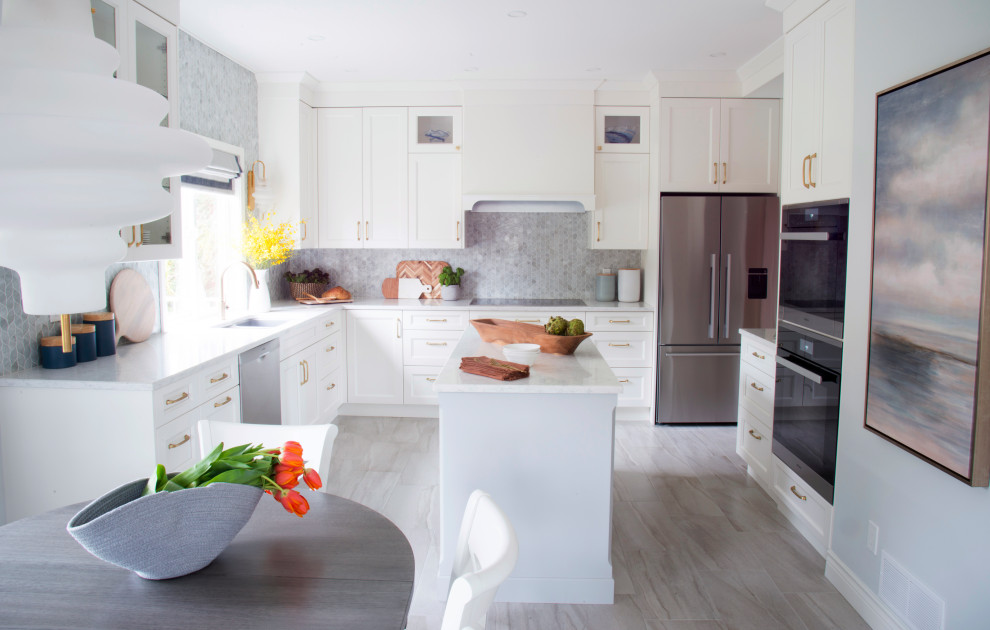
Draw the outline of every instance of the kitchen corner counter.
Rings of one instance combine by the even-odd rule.
[[[750,335],[771,345],[776,347],[776,328],[740,328],[738,333]]]

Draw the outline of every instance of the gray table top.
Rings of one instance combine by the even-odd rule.
[[[68,506],[0,527],[0,628],[175,629],[233,627],[246,629],[265,628],[379,630],[404,628],[412,594],[415,567],[412,549],[402,532],[381,514],[350,500],[318,492],[306,492],[312,510],[303,518],[294,517],[268,496],[263,497],[250,521],[215,562],[198,572],[171,580],[151,581],[93,557],[66,532],[66,523],[84,504]]]

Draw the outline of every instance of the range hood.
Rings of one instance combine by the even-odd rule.
[[[464,210],[478,212],[517,212],[540,213],[580,213],[595,210],[595,195],[578,195],[560,194],[542,195],[483,194],[479,195],[462,195]]]

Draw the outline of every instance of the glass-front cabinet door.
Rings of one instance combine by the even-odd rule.
[[[622,107],[602,106],[596,108],[596,152],[631,153],[649,153],[650,147],[649,124],[649,107]]]
[[[408,153],[447,152],[461,152],[461,107],[409,107],[409,134]]]

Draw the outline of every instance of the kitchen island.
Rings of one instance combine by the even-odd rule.
[[[529,377],[513,381],[500,381],[462,372],[459,368],[461,357],[482,356],[505,360],[500,346],[483,342],[473,328],[467,328],[435,382],[439,400],[441,548],[438,577],[440,592],[447,591],[460,523],[469,494],[478,487],[489,493],[511,519],[519,540],[519,558],[514,571],[498,591],[497,601],[553,603],[613,603],[614,585],[610,555],[614,419],[620,384],[594,344],[586,341],[570,356],[541,354],[531,367]]]

